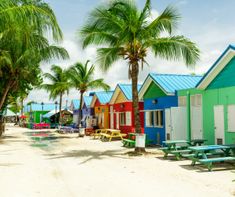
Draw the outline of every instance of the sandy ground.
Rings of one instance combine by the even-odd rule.
[[[118,196],[137,197],[149,196],[180,197],[188,196],[193,197],[224,197],[235,196],[235,182],[231,182],[235,178],[235,174],[231,172],[231,165],[225,165],[222,170],[216,167],[214,172],[209,172],[202,166],[191,167],[188,160],[181,161],[167,160],[163,160],[160,151],[154,148],[148,150],[151,154],[143,156],[130,156],[126,153],[132,150],[121,147],[121,141],[109,142],[101,142],[98,140],[92,140],[88,137],[82,138],[77,138],[75,134],[60,135],[56,142],[49,143],[47,147],[35,147],[31,145],[34,143],[28,135],[32,130],[8,126],[4,137],[0,141],[0,197],[81,197],[114,197]],[[229,169],[224,171],[224,167]]]

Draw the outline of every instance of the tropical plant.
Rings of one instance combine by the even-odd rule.
[[[70,85],[68,74],[68,70],[64,69],[63,70],[60,66],[54,65],[52,65],[51,69],[52,73],[45,73],[44,76],[46,79],[50,80],[51,83],[48,84],[48,83],[43,84],[39,87],[44,89],[51,94],[49,95],[50,99],[56,99],[59,95],[59,122],[61,122],[61,116],[62,104],[63,96],[66,92],[67,94],[69,93]]]
[[[118,59],[123,59],[128,61],[128,74],[132,81],[132,87],[133,105],[135,121],[135,132],[140,133],[141,131],[139,109],[138,108],[138,92],[137,88],[139,68],[144,66],[149,51],[153,52],[155,56],[169,60],[180,60],[182,57],[187,66],[194,65],[199,58],[199,50],[193,42],[183,36],[173,35],[173,31],[177,26],[180,17],[176,9],[170,6],[165,9],[157,18],[151,20],[151,1],[147,0],[143,9],[140,11],[134,1],[124,0],[116,0],[105,4],[93,10],[89,16],[88,20],[79,33],[80,34],[84,49],[89,45],[93,44],[101,46],[97,50],[98,58],[101,68],[105,71],[109,69]],[[136,151],[141,150],[136,147]]]
[[[52,40],[57,42],[62,39],[62,33],[58,25],[53,12],[48,5],[40,0],[10,0],[6,1],[4,0],[0,2],[0,37],[1,35],[0,44],[0,77],[1,81],[0,88],[0,109],[1,111],[10,93],[16,93],[14,92],[25,90],[25,91],[30,90],[41,83],[41,70],[39,66],[42,61],[48,61],[52,58],[67,58],[68,54],[66,50],[60,47],[53,45],[51,45],[45,36],[46,34],[51,35]]]
[[[102,88],[100,89],[108,90],[110,89],[109,85],[106,84],[102,78],[96,79],[94,79],[95,67],[95,65],[88,66],[89,62],[89,60],[84,64],[83,64],[79,62],[76,63],[69,68],[69,74],[72,86],[73,87],[79,91],[80,95],[79,117],[78,124],[79,125],[81,124],[82,116],[82,109],[83,97],[84,93],[88,91],[88,90],[97,89]]]

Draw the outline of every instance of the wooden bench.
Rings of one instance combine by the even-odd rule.
[[[107,133],[107,130],[105,129],[97,129],[93,132],[95,133],[90,134],[92,135],[89,135],[95,139],[98,138],[98,140],[101,136],[101,134],[103,134]]]
[[[169,153],[175,155],[176,159],[179,160],[183,157],[183,155],[182,157],[183,153],[191,153],[192,151],[187,149],[184,149],[180,150],[174,150]]]
[[[100,135],[100,139],[103,141],[105,141],[105,139],[108,139],[109,143],[113,138],[121,138],[123,141],[123,137],[127,136],[125,135],[127,134],[117,133],[110,133],[112,134],[106,133],[101,133]]]
[[[209,171],[213,170],[212,169],[212,164],[215,162],[221,162],[230,161],[234,161],[235,159],[235,157],[216,157],[218,158],[214,158],[202,159],[198,160],[199,162],[206,165]]]
[[[126,147],[134,147],[135,145],[135,140],[127,139],[123,139],[122,142],[123,142],[123,146]]]
[[[180,146],[175,146],[174,148],[176,149],[172,149],[168,147],[163,147],[158,149],[161,150],[164,152],[164,158],[165,158],[169,155],[167,154],[172,154],[172,151],[176,151],[185,150],[184,146],[183,148]]]

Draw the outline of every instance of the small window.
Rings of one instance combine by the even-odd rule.
[[[178,99],[178,106],[186,106],[186,96],[179,96]]]
[[[155,124],[154,123],[153,111],[147,111],[145,114],[145,123],[147,127],[151,127]]]
[[[156,110],[158,111],[154,111],[154,126],[157,127],[163,127],[163,110]]]
[[[119,113],[120,119],[120,125],[123,126],[125,125],[125,114],[126,113],[123,112]]]
[[[191,106],[198,107],[202,106],[202,95],[198,94],[190,96],[190,98]]]
[[[163,127],[163,110],[156,110],[154,111],[147,111],[145,114],[145,123],[147,127]]]
[[[131,118],[131,112],[126,112],[125,116],[126,114],[126,126],[131,126],[131,121],[132,123]]]

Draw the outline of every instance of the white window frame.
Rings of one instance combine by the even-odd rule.
[[[152,122],[153,118],[152,120],[153,112],[154,111],[146,111],[145,114],[145,126],[148,127],[153,127],[153,120]]]
[[[119,112],[119,120],[120,126],[125,126],[126,125],[125,112]]]
[[[145,112],[145,126],[147,127],[162,128],[163,128],[163,110],[161,109],[157,110],[150,110]]]
[[[128,112],[125,112],[125,118],[126,120],[125,119],[126,126],[132,126],[132,113],[130,111],[126,111]]]
[[[178,106],[186,107],[187,103],[187,97],[185,96],[179,96],[178,99]]]
[[[191,95],[190,98],[190,105],[194,107],[201,107],[202,105],[202,95],[200,94],[194,94],[196,95]]]

